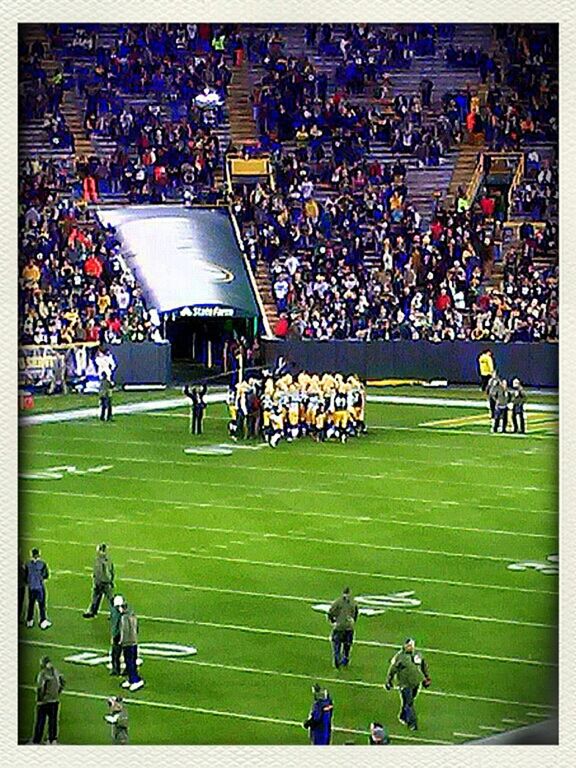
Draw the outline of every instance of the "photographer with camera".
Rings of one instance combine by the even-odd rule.
[[[121,696],[113,696],[108,699],[109,713],[104,716],[105,721],[111,725],[112,739],[113,744],[129,744],[128,729],[128,714]]]

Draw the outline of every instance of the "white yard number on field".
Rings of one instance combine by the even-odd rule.
[[[421,601],[414,597],[415,591],[406,591],[380,595],[369,595],[354,597],[359,606],[359,614],[365,616],[374,616],[383,614],[387,608],[413,608],[421,605]],[[331,603],[320,603],[312,606],[313,610],[325,613],[328,613]]]
[[[76,476],[74,475],[98,474],[110,469],[114,466],[112,465],[100,465],[82,470],[73,465],[64,465],[60,466],[50,467],[43,470],[38,470],[20,473],[19,476],[22,479],[37,480],[59,480],[68,475]]]
[[[151,643],[142,643],[138,645],[138,654],[142,656],[151,656],[169,658],[173,658],[196,655],[197,651],[196,647],[169,643]],[[110,656],[99,652],[89,651],[82,651],[82,652],[68,656],[64,658],[66,662],[90,666],[106,665],[111,668]],[[143,661],[140,657],[137,662],[139,666]]]
[[[521,571],[534,570],[545,575],[559,575],[559,555],[551,555],[546,558],[546,562],[530,561],[523,561],[511,564],[507,566],[508,569],[514,571]]]

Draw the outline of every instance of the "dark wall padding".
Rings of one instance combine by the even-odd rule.
[[[162,344],[157,344],[153,342],[146,342],[138,343],[127,342],[111,346],[110,350],[117,362],[117,368],[114,375],[115,382],[120,385],[127,384],[169,384],[171,380],[171,347],[170,343]]]
[[[363,379],[404,378],[429,380],[436,379],[445,379],[452,383],[469,383],[478,381],[477,358],[484,349],[492,349],[498,371],[506,378],[518,377],[526,386],[558,388],[558,345],[542,343],[512,343],[504,344],[481,342],[459,341],[436,344],[427,341],[369,342],[340,341],[262,340],[267,364],[273,364],[278,355],[282,355],[298,368],[313,372],[336,371],[359,374]]]

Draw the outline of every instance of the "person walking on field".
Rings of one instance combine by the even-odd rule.
[[[418,727],[416,713],[414,707],[414,701],[422,684],[426,689],[431,683],[428,666],[423,656],[415,650],[415,641],[411,638],[407,638],[404,643],[402,648],[392,659],[388,671],[385,686],[386,690],[391,690],[396,678],[401,698],[401,708],[398,718],[400,722],[408,726],[410,730],[416,731]]]
[[[36,718],[32,742],[39,745],[42,741],[47,720],[48,722],[48,744],[56,744],[58,735],[58,721],[60,696],[65,684],[64,678],[54,666],[48,656],[43,656],[40,663],[40,671],[37,677],[37,691]]]
[[[25,579],[28,590],[28,601],[26,626],[30,628],[34,626],[34,609],[36,602],[38,604],[40,619],[39,627],[43,630],[48,629],[52,624],[48,619],[46,613],[46,591],[44,583],[49,577],[49,571],[47,565],[40,557],[40,550],[34,547],[31,551],[31,560],[26,563],[25,568]]]
[[[110,608],[112,608],[115,572],[113,563],[109,557],[106,544],[102,543],[96,547],[96,556],[93,568],[93,587],[91,604],[88,610],[84,612],[83,617],[88,619],[96,616],[103,596],[107,598]]]
[[[350,593],[350,588],[346,587],[340,597],[332,603],[328,613],[328,618],[332,625],[331,641],[333,650],[334,664],[337,669],[348,665],[354,637],[354,630],[359,611],[358,605]]]

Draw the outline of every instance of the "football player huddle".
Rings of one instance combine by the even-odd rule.
[[[346,377],[339,373],[309,374],[303,371],[295,378],[289,373],[279,377],[266,376],[261,380],[249,379],[230,389],[228,401],[230,415],[229,430],[232,439],[256,437],[260,436],[273,448],[277,447],[280,441],[284,439],[288,442],[304,437],[309,437],[319,442],[335,438],[345,444],[348,438],[366,432],[365,413],[365,388],[356,375]]]

